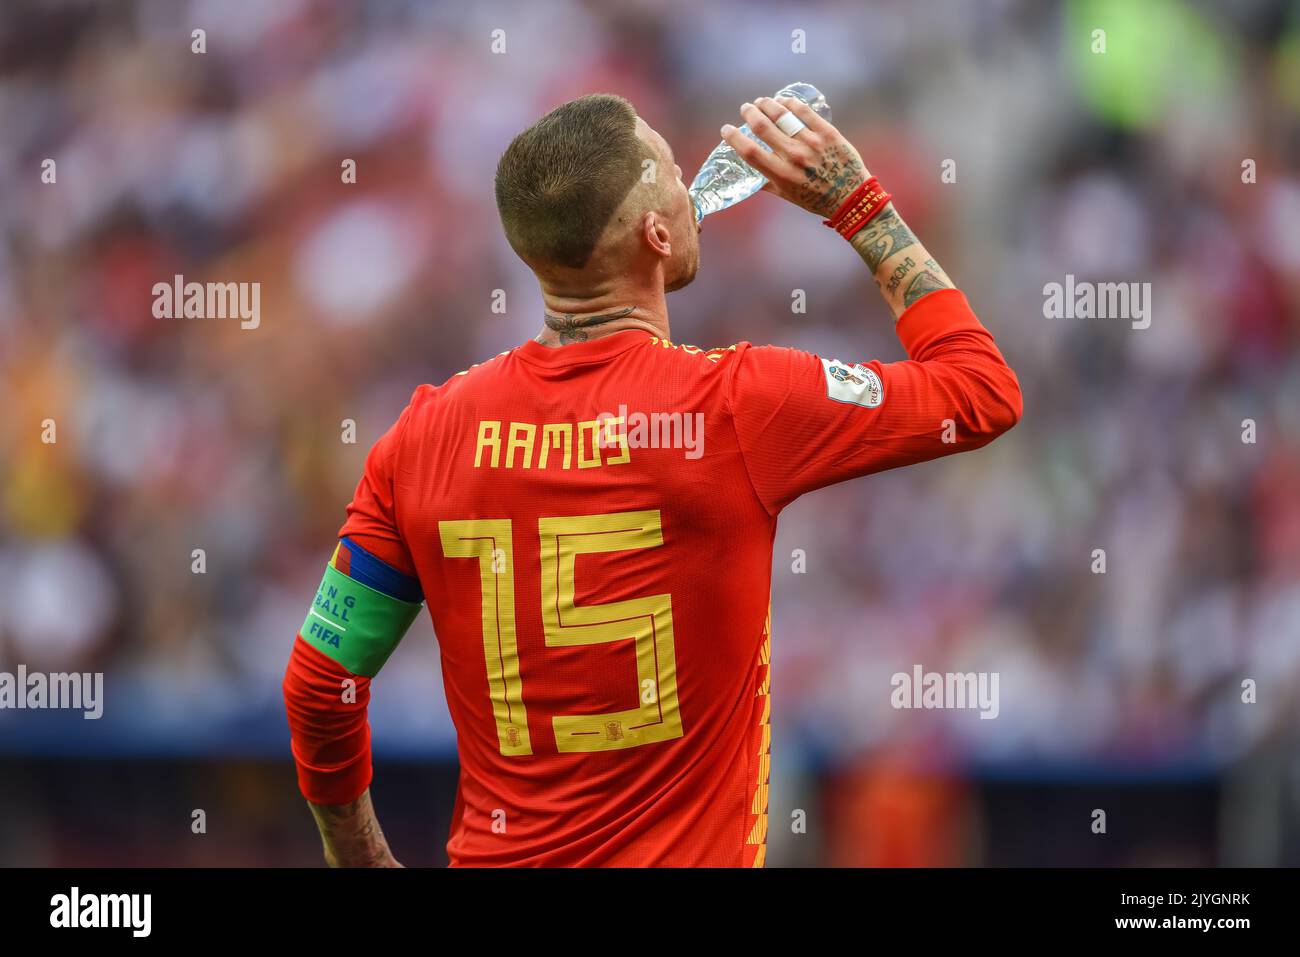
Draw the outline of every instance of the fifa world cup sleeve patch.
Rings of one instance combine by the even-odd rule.
[[[833,359],[821,359],[827,383],[828,399],[873,409],[883,403],[883,385],[878,375],[871,369],[859,364],[849,364]]]
[[[373,677],[378,673],[423,607],[418,580],[404,575],[344,538],[336,548],[300,631],[304,641],[358,676]]]

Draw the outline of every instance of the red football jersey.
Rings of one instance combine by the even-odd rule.
[[[452,865],[763,865],[770,765],[770,578],[777,514],[799,495],[828,484],[986,444],[1019,419],[1021,395],[1014,375],[959,290],[927,294],[896,325],[909,361],[844,363],[792,349],[741,344],[708,352],[632,330],[554,349],[531,342],[458,374],[441,386],[421,386],[396,423],[373,448],[341,534],[419,579],[438,638],[448,706],[457,730],[461,775],[448,849]],[[354,716],[348,733],[295,723],[295,749],[305,793],[350,800],[369,782],[368,738]],[[311,665],[338,668],[322,656]]]

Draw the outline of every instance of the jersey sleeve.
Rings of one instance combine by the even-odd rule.
[[[325,574],[295,640],[282,685],[300,791],[310,802],[329,805],[350,803],[370,785],[372,770],[368,709],[371,678],[378,673],[422,607],[423,598],[411,556],[398,531],[394,468],[402,432],[410,406],[398,421],[372,447]]]
[[[339,532],[339,538],[349,537],[367,551],[408,575],[415,575],[414,561],[398,530],[396,512],[395,461],[405,427],[411,413],[409,404],[399,418],[372,447],[366,458],[362,476],[346,510],[347,518]]]
[[[768,346],[747,348],[738,354],[730,388],[730,403],[741,450],[756,493],[772,515],[808,491],[856,477],[984,446],[1017,423],[1022,409],[1020,384],[959,289],[931,292],[903,313],[895,327],[909,358],[899,362],[843,362],[795,349]]]

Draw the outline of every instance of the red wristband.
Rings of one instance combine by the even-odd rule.
[[[876,177],[872,176],[858,187],[841,205],[831,218],[824,221],[824,225],[836,229],[845,239],[849,239],[872,219],[882,211],[892,198],[892,194],[888,193],[879,183]]]

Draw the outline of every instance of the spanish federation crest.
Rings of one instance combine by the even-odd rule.
[[[828,398],[837,401],[873,408],[880,406],[883,401],[883,386],[879,377],[874,371],[860,364],[849,364],[833,359],[821,359],[827,380]]]

